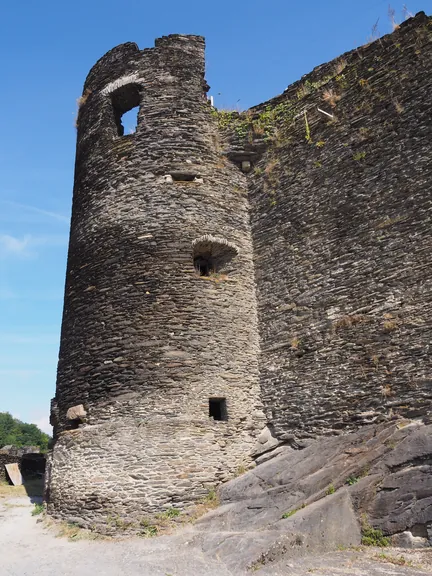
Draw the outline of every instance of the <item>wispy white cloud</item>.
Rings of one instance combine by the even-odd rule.
[[[18,203],[13,201],[8,201],[4,200],[2,203],[18,209],[22,210],[60,221],[66,224],[69,224],[70,220],[69,216],[64,214],[52,211],[47,210],[31,205]]]
[[[30,234],[26,234],[22,237],[18,237],[7,234],[0,234],[0,257],[18,257],[25,258],[37,256],[34,248],[44,246],[62,246],[67,245],[68,238],[67,235],[58,235],[34,236]]]
[[[27,252],[29,244],[30,244],[31,236],[27,234],[21,239],[11,236],[7,234],[0,234],[0,255],[25,255]]]

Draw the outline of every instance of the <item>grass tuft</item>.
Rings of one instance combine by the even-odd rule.
[[[400,566],[404,566],[415,567],[414,563],[412,561],[408,560],[402,555],[397,557],[386,554],[383,552],[375,555],[374,558],[379,561],[396,565]]]
[[[397,321],[393,320],[385,320],[383,323],[383,330],[386,332],[391,332],[397,329],[398,325]]]
[[[339,58],[341,59],[338,59],[335,65],[334,72],[336,76],[340,76],[345,69],[347,65],[347,61],[343,58]]]
[[[158,527],[153,524],[152,525],[150,520],[146,518],[142,518],[140,522],[140,528],[139,535],[143,537],[148,538],[154,537],[158,535],[159,531]]]
[[[282,519],[286,519],[292,516],[300,510],[305,508],[307,504],[303,503],[300,507],[287,512],[283,513],[281,517]]]
[[[78,108],[81,108],[87,101],[92,92],[91,90],[87,88],[83,94],[82,96],[77,99],[77,104]]]
[[[356,476],[352,475],[348,477],[345,483],[350,486],[351,486],[357,483],[360,479],[361,478]]]
[[[336,489],[334,485],[332,484],[330,484],[326,490],[326,495],[330,495],[335,493]]]
[[[383,532],[381,530],[373,528],[369,523],[367,519],[366,515],[363,515],[361,520],[362,526],[361,533],[362,531],[362,538],[361,543],[366,546],[371,546],[386,547],[390,545],[390,539],[384,536]]]
[[[34,516],[38,515],[44,512],[45,510],[45,508],[43,504],[41,503],[35,503],[34,505],[34,509],[32,510],[31,515]]]
[[[358,162],[359,162],[365,159],[366,157],[366,152],[362,151],[353,155],[353,159]]]

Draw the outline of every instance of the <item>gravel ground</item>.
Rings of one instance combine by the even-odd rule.
[[[0,498],[0,576],[125,576],[214,576],[242,576],[237,570],[231,571],[217,555],[204,554],[202,544],[205,537],[192,527],[184,529],[179,534],[149,539],[133,538],[122,540],[84,540],[70,541],[66,538],[57,538],[55,530],[38,521],[38,516],[31,516],[33,504],[27,496]],[[329,553],[288,560],[284,558],[270,566],[256,566],[253,574],[270,576],[309,576],[313,574],[321,576],[394,576],[405,575],[418,576],[432,573],[432,549],[417,551],[390,549],[381,550],[370,549],[357,551],[353,550]],[[406,564],[400,566],[393,563],[392,557]]]

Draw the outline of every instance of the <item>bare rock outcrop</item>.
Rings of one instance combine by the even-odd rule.
[[[348,435],[320,438],[299,451],[287,445],[276,449],[277,455],[245,474],[225,484],[220,491],[221,506],[201,519],[198,524],[204,549],[223,558],[231,568],[243,569],[248,566],[258,566],[280,561],[282,558],[361,544],[364,532],[376,530],[397,546],[418,547],[429,546],[432,538],[432,426],[400,419],[395,422],[369,427]]]

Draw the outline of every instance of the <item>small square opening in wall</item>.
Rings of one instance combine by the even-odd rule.
[[[219,421],[228,421],[228,416],[226,404],[226,398],[209,398],[209,417]]]

